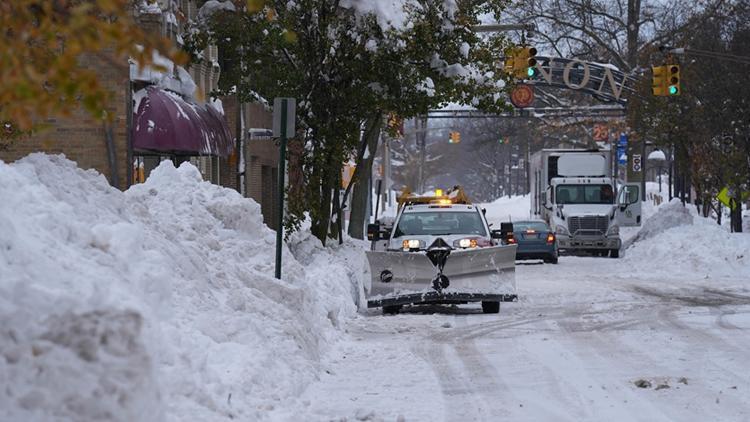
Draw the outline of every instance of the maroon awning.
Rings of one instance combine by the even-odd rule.
[[[201,105],[188,103],[177,94],[151,86],[135,94],[137,104],[131,129],[133,149],[146,152],[169,153],[192,155],[209,155],[228,156],[233,151],[233,138],[223,115],[209,104]]]

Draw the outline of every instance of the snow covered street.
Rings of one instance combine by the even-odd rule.
[[[750,290],[745,279],[680,275],[670,278],[642,273],[612,274],[622,268],[617,260],[581,257],[563,257],[558,266],[538,264],[518,265],[517,274],[520,302],[502,305],[500,315],[483,315],[479,306],[412,308],[396,316],[382,316],[373,310],[350,325],[352,341],[342,344],[319,383],[310,387],[303,398],[309,420],[444,420],[448,421],[471,420],[711,420],[738,421],[750,419],[750,364],[747,359],[750,348]]]
[[[750,239],[745,235],[732,235],[711,220],[697,217],[692,209],[675,201],[658,207],[646,201],[644,226],[624,229],[627,247],[621,259],[563,256],[557,266],[536,261],[518,261],[516,267],[519,302],[502,304],[499,315],[484,315],[478,305],[411,307],[396,316],[382,316],[378,309],[361,314],[348,325],[349,339],[342,341],[328,362],[319,383],[312,384],[301,399],[301,411],[310,420],[434,421],[501,420],[524,421],[556,420],[625,421],[744,421],[750,419],[750,336]],[[495,222],[528,218],[528,197],[511,197],[486,204],[488,220]],[[294,420],[297,415],[277,414],[280,419]]]
[[[35,154],[8,166],[0,162],[0,230],[0,420],[150,421],[154,420],[379,421],[695,420],[744,421],[750,419],[750,283],[750,236],[732,233],[677,201],[646,207],[644,225],[625,232],[626,246],[620,259],[562,256],[557,266],[529,260],[515,264],[519,302],[502,304],[499,314],[484,314],[478,305],[407,307],[397,316],[383,316],[380,309],[357,310],[369,278],[364,253],[370,244],[350,239],[323,247],[306,226],[291,236],[284,251],[284,280],[271,279],[273,232],[263,224],[258,204],[230,190],[202,181],[195,166],[164,161],[147,180],[123,193],[109,186],[99,173],[82,170],[64,157]],[[516,197],[485,204],[491,222],[524,218],[529,198]]]

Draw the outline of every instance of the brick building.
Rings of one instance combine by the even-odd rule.
[[[162,159],[171,159],[177,163],[188,160],[199,168],[205,180],[238,190],[244,195],[252,197],[261,204],[266,222],[273,227],[275,196],[268,193],[275,192],[278,150],[264,129],[271,128],[271,109],[260,104],[243,104],[238,111],[237,99],[233,97],[212,101],[207,96],[217,85],[220,72],[217,47],[209,47],[203,53],[205,60],[186,69],[174,68],[162,73],[139,68],[135,63],[114,63],[102,60],[92,55],[82,55],[80,65],[99,73],[102,85],[113,94],[106,109],[115,116],[110,124],[94,119],[82,110],[75,111],[70,117],[49,119],[44,122],[47,128],[15,142],[8,149],[0,151],[0,160],[11,162],[34,152],[61,153],[85,169],[95,169],[104,175],[113,186],[122,189],[143,180]],[[134,8],[134,18],[147,33],[164,36],[179,44],[185,23],[197,16],[200,0],[160,0],[156,3]],[[203,128],[218,144],[203,145],[199,148],[185,147],[178,150],[163,147],[156,138],[143,138],[144,127],[137,124],[146,122],[165,133],[181,143],[185,140],[185,133],[166,133],[177,126],[171,122],[153,121],[152,114],[162,118],[157,109],[157,100],[170,101],[182,111],[187,111],[194,124]],[[144,115],[143,97],[151,101],[151,115]],[[235,145],[238,133],[242,145],[239,153]]]

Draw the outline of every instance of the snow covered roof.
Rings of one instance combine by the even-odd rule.
[[[653,150],[648,156],[648,160],[662,161],[666,161],[666,157],[663,151],[659,150]]]

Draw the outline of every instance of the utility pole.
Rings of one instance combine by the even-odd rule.
[[[531,139],[527,136],[526,147],[525,170],[525,184],[526,194],[530,194],[530,155]]]
[[[385,210],[386,205],[390,205],[391,167],[391,162],[390,158],[391,154],[390,147],[390,137],[383,137],[383,131],[381,131],[379,136],[382,141],[383,147],[382,172],[381,178],[383,181],[383,186],[381,187],[381,191],[385,196],[382,202],[382,210]]]
[[[507,174],[505,178],[506,182],[506,191],[509,198],[512,196],[512,178],[511,180],[512,170],[511,165],[512,161],[511,157],[512,149],[509,143],[506,144],[507,156],[506,164],[507,168]]]
[[[424,168],[426,160],[426,139],[427,117],[426,115],[417,117],[415,121],[416,131],[415,137],[417,146],[419,151],[418,183],[417,189],[420,193],[424,192],[425,177],[424,176]]]

